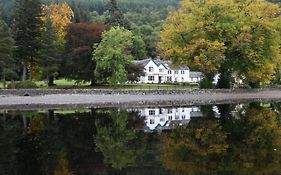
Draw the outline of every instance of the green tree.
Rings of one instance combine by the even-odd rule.
[[[26,80],[26,74],[28,69],[30,73],[30,79],[32,79],[32,73],[36,70],[37,66],[37,62],[39,57],[39,52],[41,45],[40,40],[42,24],[41,17],[42,8],[41,10],[42,5],[40,0],[15,0],[15,16],[14,20],[15,24],[15,33],[16,53],[15,51],[16,56],[23,65],[22,76],[22,80]]]
[[[0,19],[0,70],[1,80],[4,84],[4,88],[6,87],[6,83],[5,83],[7,75],[11,75],[12,72],[14,75],[14,69],[13,71],[14,63],[13,53],[14,47],[14,42],[10,34],[9,29],[5,22],[4,21]]]
[[[234,72],[247,83],[252,86],[262,83],[269,83],[272,79],[275,73],[276,66],[280,61],[280,34],[277,29],[278,24],[280,24],[280,17],[276,14],[281,10],[278,6],[263,0],[257,1],[213,0],[199,1],[195,0],[187,1],[182,2],[180,8],[169,16],[161,34],[161,41],[159,44],[164,56],[171,59],[177,64],[185,64],[204,73],[206,79],[211,80],[216,73],[222,71],[223,77],[227,79],[229,72]]]
[[[147,53],[146,55],[145,44],[141,36],[137,35],[134,35],[133,40],[133,45],[132,50],[131,52],[134,58],[134,59],[139,60],[146,59]]]
[[[41,68],[43,75],[47,80],[48,84],[48,86],[53,86],[54,84],[54,78],[55,74],[59,71],[59,67],[61,62],[60,58],[62,51],[62,49],[59,37],[55,31],[52,27],[52,24],[50,20],[47,20],[44,27],[41,38],[40,58],[38,62]]]
[[[111,26],[119,26],[123,27],[127,29],[129,29],[131,28],[128,20],[127,20],[119,9],[117,5],[117,0],[110,0],[108,4],[108,7],[109,15],[106,19],[106,24],[107,24]]]
[[[127,73],[125,69],[125,65],[131,63],[133,59],[133,57],[130,52],[132,48],[133,44],[133,33],[121,27],[113,27],[107,32],[103,33],[102,37],[103,39],[99,45],[94,45],[95,49],[93,55],[97,63],[96,72],[100,77],[104,79],[112,85],[116,86],[119,83],[124,83],[126,80]],[[107,75],[103,75],[106,71]]]

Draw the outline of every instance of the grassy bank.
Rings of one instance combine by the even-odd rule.
[[[51,87],[48,87],[46,82],[44,81],[34,81],[38,88],[45,89],[49,89],[47,88],[54,89],[102,89],[122,89],[127,90],[125,89],[132,90],[158,90],[156,89],[163,90],[170,90],[185,89],[189,89],[198,88],[198,85],[184,84],[185,85],[177,84],[130,84],[118,85],[114,88],[114,87],[108,85],[90,86],[90,82],[82,82],[78,83],[74,80],[71,80],[62,79],[58,80],[55,80],[55,86]],[[4,88],[2,81],[0,84],[0,88]],[[10,84],[12,82],[6,82],[6,84]],[[18,82],[13,82],[16,83]]]

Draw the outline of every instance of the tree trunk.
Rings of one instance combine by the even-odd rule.
[[[53,121],[54,119],[55,113],[54,115],[54,110],[48,110],[48,117],[49,121]]]
[[[3,83],[3,87],[5,90],[6,86],[6,80],[4,67],[2,71],[1,82]]]
[[[47,82],[48,80],[48,87],[51,87],[55,85],[54,82],[54,76],[52,75],[47,75],[47,80],[48,78]]]
[[[25,81],[27,77],[27,69],[25,65],[23,65],[22,79],[22,81]]]
[[[94,77],[91,78],[91,82],[90,86],[95,86],[96,84],[96,78]]]
[[[29,69],[29,80],[33,81],[32,80],[33,76],[32,64]]]
[[[259,82],[250,82],[249,85],[251,88],[260,88],[261,87]]]

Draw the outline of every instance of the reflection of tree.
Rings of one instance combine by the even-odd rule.
[[[69,165],[69,161],[67,160],[66,153],[65,151],[62,151],[59,156],[59,159],[58,164],[54,172],[54,175],[73,175],[73,173],[70,169]]]
[[[281,174],[281,156],[281,128],[277,121],[277,114],[270,109],[260,108],[254,108],[250,107],[246,112],[244,116],[242,116],[237,124],[242,127],[229,135],[232,146],[232,155],[227,159],[230,159],[229,163],[232,163],[232,167],[238,166],[235,169],[240,172],[240,174]],[[236,136],[239,135],[240,137]]]
[[[165,138],[162,151],[163,151],[163,159],[166,166],[172,171],[176,174],[211,174],[219,168],[223,162],[222,155],[225,155],[228,145],[226,142],[226,133],[222,131],[222,128],[216,120],[207,119],[209,120],[199,120],[194,123],[190,123],[189,128],[181,128],[177,129],[170,135]]]
[[[95,140],[97,147],[104,155],[105,163],[110,164],[114,168],[122,169],[129,166],[134,164],[138,155],[142,152],[141,144],[138,140],[136,133],[133,129],[128,129],[128,114],[124,111],[118,111],[114,110],[103,113],[102,117],[99,117],[96,122],[97,136],[96,134]]]
[[[240,113],[234,118],[223,118],[216,120],[212,120],[209,118],[203,118],[200,120],[191,120],[190,125],[186,128],[180,128],[174,131],[164,139],[163,149],[163,161],[167,168],[178,174],[232,174],[245,175],[249,174],[257,175],[261,174],[272,175],[281,173],[281,128],[277,120],[277,114],[268,108],[258,108],[254,105],[250,105],[244,112]]]
[[[17,145],[18,149],[17,155],[18,171],[23,175],[25,174],[30,175],[48,174],[53,173],[55,168],[56,164],[57,155],[62,147],[61,139],[56,129],[56,128],[49,126],[47,122],[45,121],[43,116],[38,114],[35,116],[31,116],[31,123],[23,134],[21,134],[21,138],[17,141]]]
[[[17,149],[16,146],[16,142],[19,138],[20,133],[21,135],[21,129],[20,131],[21,125],[20,120],[18,120],[18,117],[12,116],[8,116],[8,114],[4,113],[0,116],[0,168],[0,174],[7,175],[12,175],[16,174],[16,165],[15,163],[16,155],[15,153]]]

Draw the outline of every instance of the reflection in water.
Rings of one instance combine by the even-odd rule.
[[[272,175],[281,174],[281,151],[280,104],[245,104],[241,105],[224,105],[193,107],[130,109],[126,110],[110,109],[98,109],[73,111],[53,110],[36,112],[0,112],[0,174],[7,175],[95,175],[99,174],[108,175],[141,175],[145,174],[158,175],[174,174],[207,175],[220,175],[224,174],[245,175],[257,175],[261,174]],[[164,132],[151,132],[155,130]]]
[[[165,136],[164,143],[162,147],[162,154],[164,165],[175,174],[237,174],[241,175],[250,174],[263,174],[272,175],[281,173],[281,130],[277,114],[271,109],[251,104],[251,105],[242,107],[239,111],[225,113],[220,119],[210,118],[202,118],[199,120],[191,121],[188,127],[175,129],[172,133]],[[219,106],[219,109],[226,108],[225,106]]]
[[[138,112],[141,117],[145,118],[145,121],[146,125],[143,129],[147,132],[155,130],[168,130],[172,129],[177,126],[181,126],[188,125],[189,121],[190,121],[191,117],[202,117],[203,115],[198,107],[181,107],[177,108],[151,108],[135,109],[134,111]]]
[[[102,112],[103,116],[96,121],[96,125],[97,133],[95,137],[95,142],[98,149],[100,151],[104,154],[105,163],[110,164],[114,168],[121,169],[129,166],[135,164],[136,158],[138,156],[143,152],[143,142],[136,143],[143,138],[138,138],[136,133],[135,133],[133,128],[129,128],[127,124],[128,124],[128,113],[124,111],[110,110],[112,111]]]

